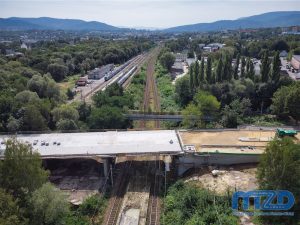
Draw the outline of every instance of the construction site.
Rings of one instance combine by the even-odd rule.
[[[226,191],[226,187],[244,189],[255,188],[255,181],[254,170],[260,156],[264,151],[269,141],[273,140],[276,136],[281,137],[280,129],[264,129],[256,127],[251,129],[221,130],[201,130],[195,131],[183,130],[119,131],[82,133],[21,134],[14,137],[22,142],[32,145],[34,149],[40,153],[43,160],[44,167],[50,171],[50,181],[69,194],[69,201],[75,205],[80,205],[87,197],[96,193],[110,192],[110,199],[104,219],[104,224],[130,224],[134,225],[151,224],[159,224],[160,212],[160,197],[164,195],[166,186],[170,179],[176,179],[181,176],[188,182],[195,182],[201,186],[221,192]],[[300,135],[297,131],[281,129],[297,143],[300,143]],[[5,150],[5,141],[13,136],[3,135],[1,139],[1,158]]]

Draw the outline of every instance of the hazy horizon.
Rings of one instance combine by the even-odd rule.
[[[76,1],[66,0],[65,1],[57,0],[0,0],[1,7],[0,12],[0,18],[17,17],[28,17],[32,18],[41,17],[49,17],[65,19],[79,19],[87,21],[96,21],[119,27],[164,28],[189,24],[212,22],[219,20],[230,20],[275,11],[295,11],[300,8],[300,1],[292,0],[285,1],[271,0],[264,0],[260,1],[256,0],[223,0],[225,1],[211,0],[186,1],[180,0],[165,0],[161,1],[155,0],[121,0],[115,1],[99,0],[95,1],[87,0]]]

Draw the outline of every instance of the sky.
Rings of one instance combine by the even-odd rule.
[[[300,9],[300,0],[219,0],[140,0],[0,0],[0,18],[15,17],[51,17],[58,18],[81,19],[88,21],[97,21],[120,27],[151,28],[164,28],[182,25],[206,22],[211,22],[223,19],[233,19],[275,11],[292,11]]]

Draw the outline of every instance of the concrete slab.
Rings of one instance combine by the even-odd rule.
[[[40,153],[42,157],[58,156],[60,157],[73,155],[74,156],[105,155],[103,156],[116,155],[157,153],[166,154],[175,154],[181,152],[181,148],[175,131],[169,130],[160,130],[156,131],[120,131],[98,132],[74,133],[59,133],[37,134],[21,134],[16,136],[0,135],[0,143],[10,138],[15,137],[21,141],[32,145],[34,149]],[[5,144],[1,144],[1,149],[5,149]]]

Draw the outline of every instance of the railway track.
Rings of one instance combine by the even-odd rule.
[[[138,60],[136,63],[136,65],[138,68],[135,73],[128,78],[124,83],[122,86],[125,90],[129,85],[130,85],[131,81],[133,78],[135,74],[139,73],[142,66],[144,64],[148,57],[148,55],[144,56],[143,56],[139,59]]]
[[[130,170],[132,162],[128,161],[120,168],[120,172],[121,171],[117,177],[117,184],[116,182],[115,187],[113,190],[112,196],[109,201],[109,203],[108,210],[104,219],[103,225],[116,225],[116,224],[118,220],[119,213],[127,187],[130,174]]]
[[[156,48],[150,58],[150,59],[147,66],[146,77],[146,82],[144,94],[143,105],[143,112],[148,112],[150,108],[152,111],[159,112],[161,111],[161,108],[159,95],[156,84],[154,75],[155,73],[155,65],[157,57],[159,53],[159,48]],[[146,122],[141,120],[140,125],[141,129],[146,127]],[[159,121],[155,121],[155,128],[159,128],[160,127],[160,123]]]
[[[86,101],[90,101],[92,96],[97,92],[104,89],[105,88],[109,85],[110,85],[116,81],[114,79],[119,76],[117,74],[116,76],[108,81],[107,81],[96,86],[90,91],[84,95],[82,95],[82,99],[84,99]],[[143,55],[136,57],[123,71],[127,72],[129,67],[130,68],[134,66],[140,66],[141,64],[141,63],[145,57]]]
[[[148,205],[148,209],[147,216],[146,225],[159,225],[160,223],[160,203],[159,194],[160,182],[160,178],[159,174],[155,173],[153,182],[152,183],[150,190],[150,195]]]

